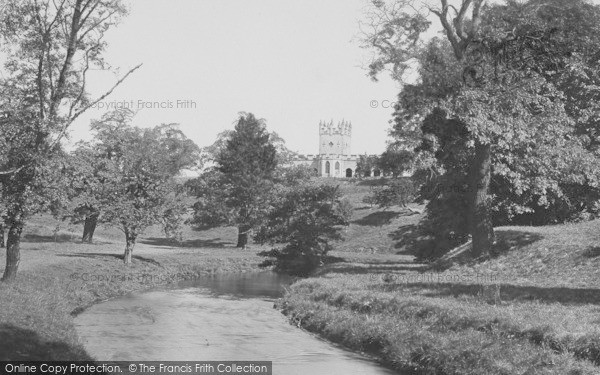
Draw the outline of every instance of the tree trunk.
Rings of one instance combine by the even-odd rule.
[[[238,231],[238,241],[236,247],[244,249],[246,248],[248,241],[248,234],[251,228],[249,226],[245,225],[240,225]]]
[[[7,238],[6,249],[6,266],[2,281],[13,281],[16,277],[20,261],[20,246],[22,231],[25,223],[19,222],[14,222],[10,225]]]
[[[82,242],[91,244],[93,242],[93,238],[96,227],[99,214],[95,213],[85,217],[84,230],[82,240]]]
[[[135,245],[137,234],[134,232],[129,230],[125,230],[126,240],[126,246],[124,256],[124,263],[129,266],[132,262],[132,257],[133,249]]]
[[[5,246],[5,234],[4,223],[0,222],[0,248],[4,248]]]
[[[476,257],[489,254],[492,245],[494,241],[494,233],[491,220],[490,205],[488,193],[491,177],[491,146],[488,144],[485,145],[477,142],[475,146],[475,155],[470,176],[471,194],[471,210],[469,220],[472,239],[472,256]]]

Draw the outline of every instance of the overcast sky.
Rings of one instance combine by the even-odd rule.
[[[392,111],[390,106],[399,91],[399,86],[384,75],[379,82],[371,82],[364,67],[370,52],[360,48],[358,22],[362,16],[366,0],[141,0],[130,0],[130,16],[107,36],[106,60],[123,73],[140,62],[144,66],[127,79],[103,104],[128,103],[135,109],[140,107],[140,102],[159,102],[170,108],[145,108],[140,110],[133,124],[144,127],[167,123],[180,123],[183,131],[200,146],[211,144],[219,132],[232,128],[238,112],[247,111],[267,120],[267,127],[282,135],[290,149],[304,153],[318,153],[318,124],[320,120],[350,120],[353,125],[352,153],[381,153],[384,149]],[[97,95],[112,85],[118,77],[113,71],[95,71],[90,78],[90,92]],[[106,109],[94,108],[75,123],[71,131],[73,140],[88,138],[89,120],[100,117]]]

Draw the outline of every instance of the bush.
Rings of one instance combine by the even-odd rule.
[[[338,187],[328,186],[305,186],[292,187],[283,192],[280,197],[274,199],[274,204],[268,215],[266,222],[259,230],[254,240],[262,244],[267,243],[284,246],[259,254],[271,258],[262,265],[275,265],[276,270],[296,275],[306,275],[319,266],[330,249],[329,241],[341,238],[340,233],[341,225],[347,225],[352,209],[350,202],[342,200]]]
[[[414,200],[416,191],[414,183],[409,179],[393,179],[388,182],[388,184],[380,188],[375,189],[373,194],[369,198],[370,201],[382,208],[386,209],[393,206],[397,206],[406,207],[406,205]]]

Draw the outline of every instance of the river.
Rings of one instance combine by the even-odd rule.
[[[286,317],[273,308],[274,300],[282,295],[284,286],[292,282],[290,278],[267,272],[220,275],[182,284],[175,288],[133,294],[94,305],[75,318],[77,331],[89,354],[101,361],[244,361],[273,361],[273,374],[351,375],[356,374],[393,374],[395,373],[358,354],[343,349],[289,324]]]

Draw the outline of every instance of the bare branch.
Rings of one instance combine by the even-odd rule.
[[[458,60],[462,60],[464,52],[462,47],[458,36],[456,33],[454,27],[450,23],[448,19],[448,10],[449,8],[447,0],[441,0],[442,7],[441,11],[433,9],[430,9],[433,13],[437,15],[443,27],[448,39],[452,46],[456,57]],[[465,1],[471,1],[467,0]]]
[[[89,28],[82,33],[77,42],[81,42],[86,35],[91,31],[95,29],[101,24],[110,18],[116,13],[117,13],[117,10],[113,10],[115,11],[109,13],[106,17],[99,19],[96,23],[92,24]]]
[[[142,66],[144,64],[140,64],[135,67],[131,69],[121,78],[117,81],[113,87],[104,94],[95,100],[91,102],[83,108],[75,113],[66,123],[61,130],[57,137],[50,146],[49,149],[50,150],[54,149],[65,135],[68,128],[79,116],[92,107],[110,95],[127,77]]]

